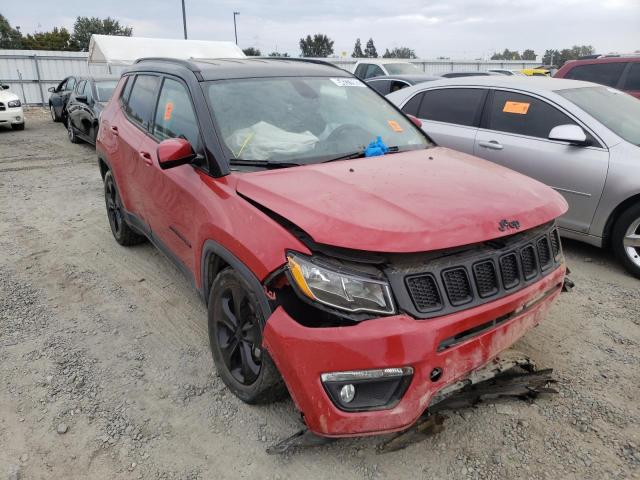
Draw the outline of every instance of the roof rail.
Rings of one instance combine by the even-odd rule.
[[[134,64],[138,64],[144,62],[161,62],[172,63],[184,66],[190,70],[195,73],[201,71],[199,67],[192,61],[183,59],[172,58],[168,57],[145,57],[134,60]]]
[[[311,63],[328,66],[343,70],[342,68],[337,65],[327,61],[309,58],[299,58],[276,56],[273,57],[269,56],[261,56],[257,57],[247,57],[250,58],[267,59],[271,60],[290,61],[307,63]]]

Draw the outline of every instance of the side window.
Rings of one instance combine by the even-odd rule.
[[[459,88],[431,90],[425,93],[419,112],[419,118],[431,121],[437,121],[466,126],[477,126],[479,118],[479,113],[485,97],[485,90],[481,89]]]
[[[354,75],[360,78],[365,78],[365,73],[367,66],[366,64],[359,64],[356,69],[354,73]]]
[[[75,91],[76,95],[82,95],[83,93],[84,86],[86,82],[87,81],[80,81],[76,86]]]
[[[424,93],[421,92],[417,94],[412,98],[403,106],[402,111],[406,114],[412,115],[417,117],[419,109]]]
[[[72,91],[74,88],[76,84],[76,79],[72,77],[70,77],[67,81],[65,89],[67,91]]]
[[[153,130],[153,135],[162,140],[169,138],[186,138],[190,142],[195,151],[199,151],[200,143],[199,127],[189,94],[184,85],[175,80],[165,78],[163,83],[158,102]]]
[[[134,120],[139,123],[145,128],[149,128],[154,110],[156,97],[156,92],[160,77],[148,75],[137,75],[131,90],[126,109],[126,113]]]
[[[124,81],[126,82],[124,88],[122,89],[121,98],[122,103],[126,105],[128,101],[128,100],[135,78],[133,75],[128,75],[130,76],[125,77]]]
[[[489,119],[489,128],[493,130],[547,139],[552,128],[559,125],[576,124],[573,120],[553,106],[537,98],[521,94],[503,91],[495,91]]]
[[[90,81],[86,81],[85,83],[84,90],[84,94],[87,98],[88,103],[92,103],[93,97],[92,86]]]
[[[369,85],[375,90],[382,95],[385,95],[389,93],[389,86],[390,82],[387,80],[374,80],[369,82]]]
[[[400,90],[409,86],[409,84],[403,81],[396,80],[390,82],[390,86],[389,90],[390,92],[394,92]]]
[[[380,66],[375,64],[369,64],[366,73],[366,77],[364,78],[370,78],[372,77],[384,75],[384,72]]]
[[[630,69],[628,71],[624,86],[622,87],[624,90],[628,90],[633,91],[640,90],[640,62],[635,63],[631,63]]]
[[[614,63],[603,63],[597,64],[579,65],[571,69],[565,76],[565,78],[588,81],[614,87],[616,86],[623,71],[626,65],[624,62],[616,62]]]

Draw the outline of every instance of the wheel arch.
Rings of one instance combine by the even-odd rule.
[[[205,303],[208,303],[208,297],[216,275],[222,270],[227,267],[233,268],[236,272],[242,276],[255,293],[265,320],[271,315],[271,308],[262,285],[259,280],[247,266],[230,251],[220,244],[212,240],[206,240],[203,246],[201,257],[201,285],[200,292]]]
[[[603,238],[603,246],[609,246],[610,244],[612,231],[616,222],[622,213],[630,207],[630,206],[640,202],[640,193],[639,193],[627,198],[618,205],[617,205],[609,216],[605,225],[604,233]]]

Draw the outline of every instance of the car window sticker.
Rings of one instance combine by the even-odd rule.
[[[527,114],[531,103],[526,102],[506,101],[502,112],[523,115]]]
[[[330,80],[335,84],[338,86],[345,87],[365,87],[365,84],[358,80],[353,78],[331,78]]]
[[[388,124],[393,131],[398,133],[403,132],[403,128],[401,127],[399,123],[393,120],[389,120],[388,123]]]
[[[172,101],[168,101],[165,105],[164,118],[165,122],[171,120],[174,105]]]

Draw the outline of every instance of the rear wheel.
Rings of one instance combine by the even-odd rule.
[[[286,392],[283,381],[275,365],[262,345],[262,336],[265,320],[262,315],[257,297],[244,279],[233,268],[226,268],[218,274],[213,283],[209,298],[208,312],[209,336],[213,358],[218,372],[223,381],[236,396],[248,404],[269,403],[281,399]]]
[[[621,214],[614,226],[612,233],[612,247],[615,254],[628,271],[636,277],[640,278],[640,202],[630,207]]]
[[[136,245],[145,241],[145,237],[134,231],[127,223],[124,216],[124,211],[115,182],[111,171],[107,171],[104,178],[104,183],[105,197],[108,219],[113,236],[118,243],[124,246]]]

